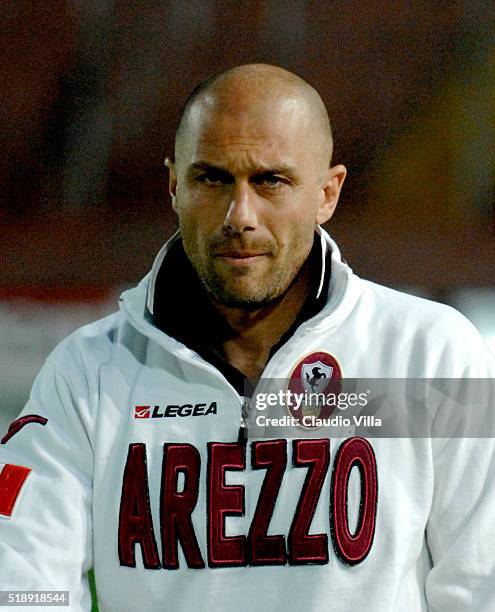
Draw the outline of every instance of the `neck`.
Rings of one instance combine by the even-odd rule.
[[[268,305],[255,310],[229,307],[214,302],[215,307],[233,332],[232,336],[222,341],[218,349],[231,364],[247,376],[253,378],[259,378],[268,360],[271,349],[289,329],[296,319],[308,294],[310,286],[310,277],[309,264],[307,260],[292,283],[282,296]]]

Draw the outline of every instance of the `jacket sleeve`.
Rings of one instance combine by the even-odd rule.
[[[435,612],[481,612],[495,609],[495,397],[495,369],[491,355],[480,339],[476,352],[462,372],[462,378],[449,381],[454,391],[439,412],[436,436],[432,438],[432,458],[434,469],[434,493],[427,529],[427,540],[433,564],[425,585],[429,609]]]
[[[17,420],[12,423],[0,446],[0,590],[46,590],[69,591],[70,611],[91,611],[91,599],[86,572],[92,567],[92,482],[93,454],[87,419],[89,402],[83,366],[75,364],[67,349],[56,350],[58,359],[52,355],[45,364],[34,383],[29,401]]]

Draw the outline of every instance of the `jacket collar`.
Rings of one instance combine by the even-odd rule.
[[[162,266],[166,264],[165,260],[173,245],[180,240],[180,233],[178,229],[163,246],[158,253],[153,264],[149,277],[146,303],[148,312],[154,315],[158,276]],[[332,260],[341,261],[340,252],[336,244],[322,227],[318,225],[315,229],[317,235],[320,243],[321,258],[320,273],[315,299],[319,299],[325,284],[325,280],[328,273],[327,267],[329,259],[327,255],[330,249],[332,256]]]

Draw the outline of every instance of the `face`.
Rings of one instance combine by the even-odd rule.
[[[258,108],[219,110],[214,103],[196,105],[191,112],[187,132],[175,165],[169,162],[170,185],[173,207],[177,214],[185,252],[210,295],[222,305],[251,309],[267,305],[286,291],[302,266],[312,248],[315,225],[329,219],[334,210],[345,174],[345,167],[339,166],[329,169],[315,162],[317,155],[311,145],[314,140],[307,110],[300,101],[285,98],[277,104]]]

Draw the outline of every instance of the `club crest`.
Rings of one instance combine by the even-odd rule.
[[[308,393],[323,393],[328,385],[332,376],[334,370],[333,366],[326,365],[319,360],[311,363],[303,363],[301,370],[301,380],[304,387]]]
[[[340,366],[336,358],[332,355],[321,350],[310,354],[301,359],[293,369],[289,380],[288,389],[302,398],[299,409],[288,407],[288,413],[302,423],[303,417],[308,416],[313,416],[317,418],[328,418],[334,412],[335,404],[332,400],[340,393],[342,374]]]

